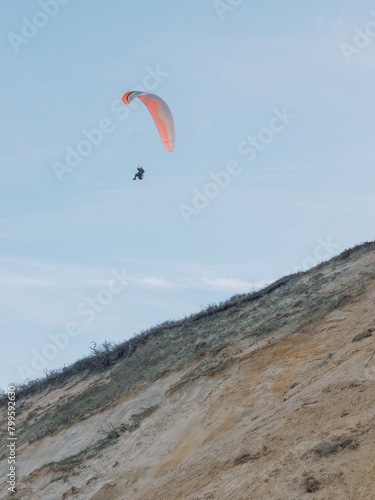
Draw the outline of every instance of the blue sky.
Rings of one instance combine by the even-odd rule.
[[[305,269],[356,244],[373,239],[374,147],[375,6],[373,1],[269,1],[191,0],[187,2],[141,0],[137,2],[73,0],[21,0],[2,4],[0,21],[2,74],[0,98],[3,124],[1,137],[0,268],[1,385],[32,378],[89,354],[91,342],[120,341],[163,320],[180,318],[214,302],[254,289],[295,270]],[[140,105],[125,109],[120,100],[125,91],[141,89],[146,80],[171,108],[176,124],[176,145],[173,153],[166,153],[146,108]],[[53,166],[66,164],[66,155],[104,123],[107,131],[73,169],[58,178]],[[145,166],[145,181],[131,181],[138,162]]]

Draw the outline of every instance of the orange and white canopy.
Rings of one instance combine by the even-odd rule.
[[[154,94],[140,91],[129,91],[123,95],[122,100],[125,104],[129,104],[133,99],[138,98],[146,106],[154,121],[160,136],[165,147],[168,152],[172,152],[175,144],[175,130],[173,116],[168,106],[161,98]]]

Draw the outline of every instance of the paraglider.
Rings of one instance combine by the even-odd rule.
[[[145,171],[142,167],[138,165],[137,170],[137,172],[134,177],[133,180],[137,180],[135,179],[139,178],[139,180],[143,180],[144,175]]]
[[[138,98],[146,106],[152,117],[156,126],[165,148],[169,152],[173,151],[175,143],[175,130],[173,116],[167,104],[158,96],[149,92],[137,91],[129,91],[123,95],[122,100],[125,104],[129,104],[133,99]]]

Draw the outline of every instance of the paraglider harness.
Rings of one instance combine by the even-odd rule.
[[[136,180],[137,176],[141,181],[143,179],[145,171],[143,168],[144,167],[138,166],[137,168],[137,172],[134,177],[133,180]]]

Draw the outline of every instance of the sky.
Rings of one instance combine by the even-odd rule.
[[[22,0],[1,3],[0,32],[2,132],[0,136],[0,387],[34,379],[92,353],[93,343],[120,342],[163,321],[178,319],[238,294],[255,290],[289,273],[309,268],[361,242],[373,240],[375,136],[375,5],[373,1],[227,0],[152,1]],[[173,153],[166,152],[147,109],[140,103],[125,107],[120,98],[128,90],[149,90],[165,100],[173,113],[177,140]],[[132,181],[138,162],[146,169],[144,181]]]

